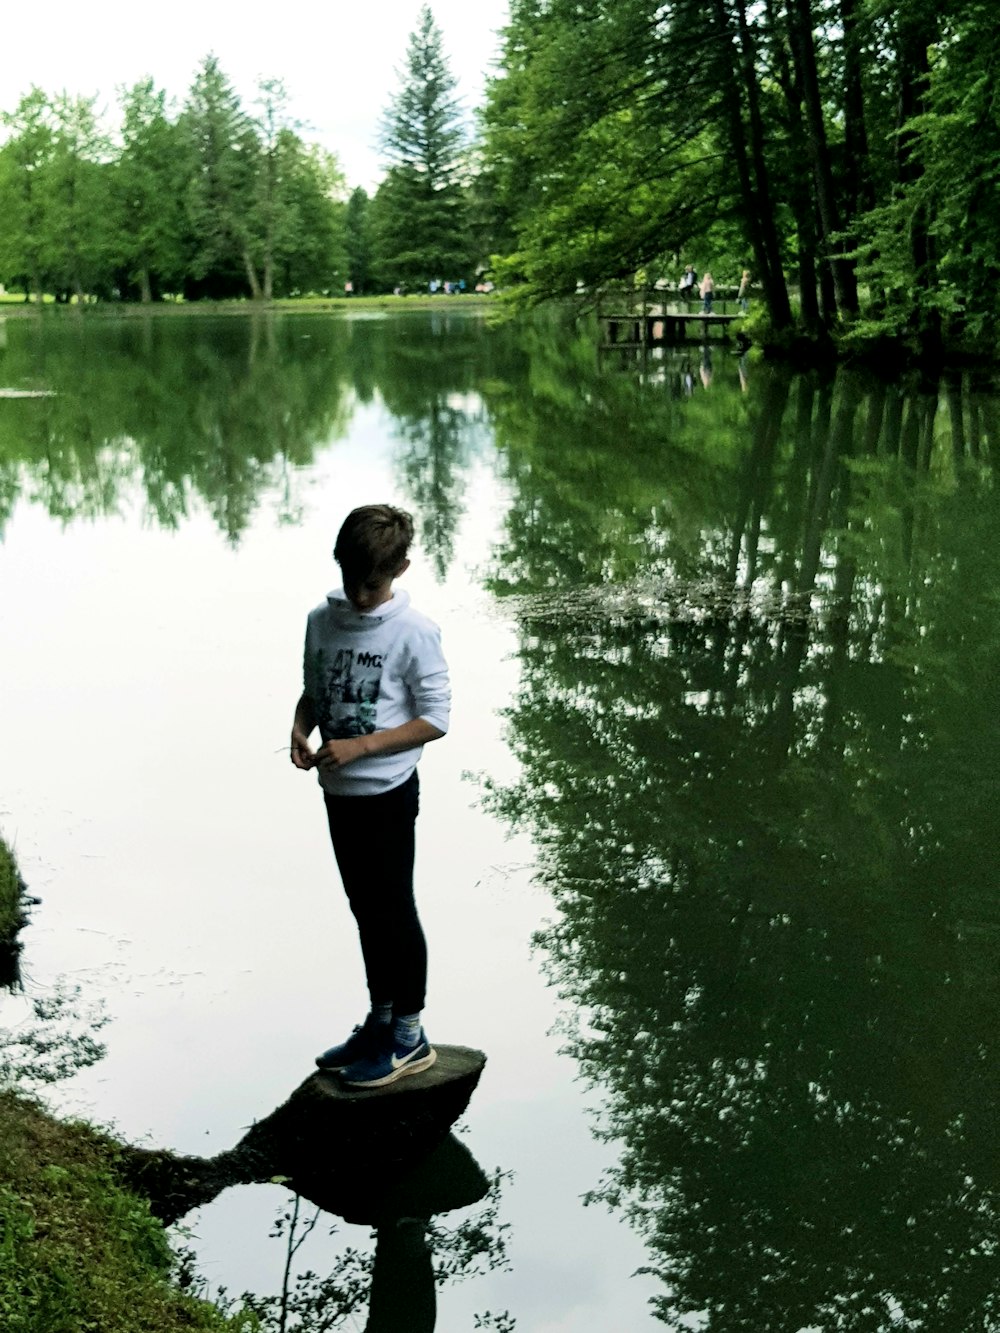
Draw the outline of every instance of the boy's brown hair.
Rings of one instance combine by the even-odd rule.
[[[333,554],[341,569],[354,579],[363,580],[376,576],[390,578],[396,576],[405,560],[415,532],[411,515],[403,510],[384,503],[358,507],[345,518],[337,537]]]

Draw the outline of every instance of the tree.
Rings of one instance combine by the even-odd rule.
[[[500,270],[502,281],[518,283],[532,300],[575,292],[580,281],[592,285],[677,255],[706,235],[717,219],[739,219],[775,325],[788,326],[790,314],[781,247],[782,215],[764,123],[764,97],[752,34],[741,0],[657,4],[652,0],[550,0],[514,0],[505,39],[501,76],[490,86],[485,117],[487,162],[497,180],[500,199],[510,218],[517,245]]]
[[[379,190],[375,210],[375,233],[379,267],[384,281],[390,284],[400,281],[423,285],[431,279],[465,275],[469,265],[467,208],[462,181],[462,170],[466,139],[454,82],[443,51],[442,37],[428,6],[422,8],[416,30],[411,34],[400,89],[385,112],[380,140],[389,171]]]
[[[52,128],[52,152],[43,180],[42,197],[43,206],[42,229],[44,262],[58,295],[73,293],[78,301],[99,290],[108,295],[111,289],[114,236],[114,223],[111,206],[111,144],[99,126],[95,108],[96,98],[72,97],[64,93],[51,102]]]
[[[554,899],[538,940],[563,1001],[569,1050],[602,1099],[595,1134],[619,1145],[597,1196],[624,1210],[649,1243],[650,1268],[664,1280],[655,1311],[670,1330],[935,1328],[950,1333],[992,1329],[998,1324],[995,981],[997,844],[982,839],[998,797],[997,659],[995,528],[1000,515],[991,464],[971,454],[981,437],[974,397],[955,388],[950,437],[936,393],[904,394],[849,371],[818,380],[767,367],[735,413],[715,409],[712,432],[692,428],[693,398],[680,411],[661,383],[599,372],[588,345],[556,352],[533,348],[529,395],[498,385],[491,398],[511,502],[491,581],[518,623],[521,678],[506,713],[519,776],[489,798],[511,826],[537,834],[537,877]]]
[[[129,281],[138,285],[142,302],[153,300],[154,291],[177,290],[183,281],[183,219],[181,165],[177,129],[167,118],[165,92],[156,89],[152,79],[144,79],[122,93],[123,144],[115,175],[115,185],[118,201],[119,253]]]
[[[208,55],[198,70],[179,123],[187,161],[186,206],[189,236],[189,266],[195,292],[223,296],[246,287],[256,299],[263,294],[251,243],[260,147],[251,122],[214,55]]]
[[[293,133],[285,130],[279,145],[280,176],[279,181],[280,224],[274,237],[274,272],[275,294],[292,295],[304,292],[331,292],[347,270],[345,231],[344,176],[335,157],[316,145],[306,145]]]
[[[354,292],[360,294],[367,290],[371,281],[372,269],[372,247],[370,209],[370,197],[361,186],[352,191],[346,207],[345,230],[347,273]]]
[[[260,296],[269,301],[278,286],[284,294],[298,290],[330,290],[335,272],[343,268],[343,209],[344,179],[334,156],[316,147],[306,146],[298,134],[299,126],[290,114],[288,93],[280,80],[270,79],[260,81],[255,124],[259,147],[255,165],[252,206],[247,225],[250,252],[260,277]]]
[[[45,278],[42,239],[43,220],[45,215],[43,182],[53,153],[53,128],[49,98],[34,86],[21,100],[14,112],[3,114],[2,123],[10,132],[10,137],[0,150],[0,215],[4,219],[0,234],[0,272],[8,283],[23,285],[26,301],[33,293],[36,301],[42,302]]]
[[[484,157],[503,223],[499,278],[533,300],[562,295],[646,268],[676,269],[682,255],[709,264],[708,241],[721,228],[738,232],[764,296],[772,328],[784,336],[794,324],[787,275],[797,270],[801,323],[810,334],[889,335],[933,359],[945,345],[978,351],[1000,342],[1000,314],[990,296],[1000,272],[1000,229],[995,224],[997,135],[992,100],[998,46],[995,23],[980,0],[886,5],[877,0],[552,0],[512,0],[499,75],[490,85],[484,117]]]

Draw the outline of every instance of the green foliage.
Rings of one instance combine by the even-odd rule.
[[[51,102],[52,150],[39,184],[42,195],[42,264],[57,295],[73,295],[79,300],[92,293],[109,294],[108,275],[112,265],[114,241],[113,217],[107,205],[111,187],[110,143],[99,128],[95,110],[96,98],[72,98],[62,94]]]
[[[308,1269],[293,1275],[293,1259],[322,1216],[319,1209],[303,1220],[299,1195],[282,1208],[269,1235],[284,1243],[286,1256],[283,1290],[267,1296],[245,1291],[238,1304],[260,1321],[260,1333],[329,1333],[357,1320],[369,1304],[373,1310],[385,1296],[375,1288],[406,1289],[408,1282],[441,1284],[460,1281],[510,1267],[507,1251],[510,1226],[498,1221],[501,1189],[509,1174],[498,1171],[493,1175],[486,1199],[475,1212],[450,1226],[433,1219],[389,1218],[376,1231],[377,1243],[375,1255],[351,1245],[339,1254],[335,1270],[325,1276]],[[480,1323],[478,1316],[475,1327],[513,1329],[513,1323]],[[401,1226],[407,1233],[401,1252],[396,1250],[396,1229]],[[234,1304],[223,1293],[222,1306]],[[393,1297],[398,1308],[400,1295]]]
[[[347,276],[356,295],[361,295],[368,290],[372,279],[373,261],[369,195],[362,187],[357,187],[351,194],[348,200],[345,218],[345,240]]]
[[[19,986],[19,961],[21,948],[19,934],[27,919],[26,913],[29,900],[13,854],[5,842],[0,837],[0,989],[5,987],[14,990]]]
[[[12,1027],[0,1029],[0,1088],[28,1088],[50,1084],[64,1079],[98,1062],[105,1055],[105,1048],[95,1035],[109,1020],[98,1010],[90,1010],[81,1001],[80,987],[59,983],[46,995],[27,996],[25,1003],[30,1013]]]
[[[423,289],[432,280],[468,279],[473,269],[467,202],[462,177],[466,138],[454,92],[455,82],[444,55],[441,34],[428,7],[424,6],[410,39],[400,87],[384,115],[381,146],[389,169],[372,205],[372,220],[375,267],[384,288],[400,284]]]
[[[947,349],[992,354],[1000,336],[995,290],[1000,272],[996,162],[1000,157],[994,101],[997,34],[989,7],[972,0],[942,8],[923,0],[899,9],[870,0],[829,4],[814,0],[790,0],[749,8],[739,0],[654,4],[647,0],[514,0],[505,31],[500,73],[490,84],[484,118],[484,174],[495,215],[495,274],[529,303],[630,275],[641,268],[676,277],[683,260],[693,256],[719,280],[735,281],[742,266],[753,269],[776,345],[788,344],[793,320],[787,277],[793,274],[800,298],[797,320],[810,336],[837,331],[857,345],[872,337],[893,338],[927,360]]]
[[[231,1317],[173,1287],[169,1279],[172,1257],[162,1226],[151,1215],[145,1202],[119,1186],[113,1171],[115,1147],[83,1125],[64,1124],[53,1119],[38,1106],[12,1091],[0,1091],[0,1321],[6,1333],[77,1333],[90,1329],[106,1333],[179,1333],[183,1330],[252,1333],[257,1324],[242,1312]]]
[[[182,146],[176,125],[168,119],[165,92],[157,90],[149,78],[122,92],[123,144],[113,178],[119,213],[119,261],[123,266],[130,286],[137,287],[142,301],[152,300],[154,294],[178,291],[183,284],[184,264],[184,190]]]
[[[14,856],[4,841],[0,838],[0,942],[9,945],[13,944],[24,921],[24,885],[19,873]]]
[[[116,147],[98,123],[95,98],[50,97],[35,87],[2,119],[9,136],[0,149],[0,282],[41,302],[45,293],[76,302],[138,296],[144,303],[168,295],[269,298],[307,291],[331,291],[344,271],[344,181],[333,156],[303,141],[289,112],[287,94],[278,80],[262,80],[254,115],[247,112],[214,55],[203,60],[179,116],[172,119],[165,95],[148,78],[122,92],[120,142]]]
[[[528,299],[540,299],[630,274],[647,265],[679,277],[678,255],[693,246],[707,252],[707,234],[718,219],[733,213],[736,182],[719,129],[695,99],[709,89],[692,85],[694,49],[707,24],[704,17],[675,6],[658,20],[643,0],[576,6],[559,2],[548,4],[520,3],[512,6],[501,75],[491,83],[484,119],[486,163],[515,242],[494,266],[500,282],[521,284]]]
[[[674,405],[673,359],[659,381],[603,372],[579,349],[558,356],[542,342],[529,348],[531,396],[497,395],[495,409],[512,501],[491,580],[518,626],[521,681],[507,715],[520,778],[490,797],[493,810],[536,838],[540,877],[554,898],[553,918],[537,937],[566,1008],[567,1047],[603,1099],[594,1130],[615,1145],[615,1163],[595,1197],[623,1210],[645,1239],[664,1289],[656,1310],[666,1327],[990,1330],[996,1325],[999,1222],[994,1122],[999,1089],[995,1024],[998,845],[990,834],[998,795],[1000,516],[995,478],[996,412],[967,379],[908,393],[853,374],[798,377],[754,365],[746,394],[713,391]]]
[[[988,10],[973,0],[951,8],[931,61],[922,113],[912,116],[898,134],[907,179],[881,207],[871,210],[857,225],[863,244],[856,250],[861,278],[869,285],[871,333],[922,340],[941,337],[951,345],[992,355],[1000,348],[1000,331],[995,294],[1000,275],[1000,230],[996,222],[1000,197],[1000,127],[996,114],[995,72],[1000,53],[1000,36]]]

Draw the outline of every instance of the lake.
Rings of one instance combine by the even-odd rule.
[[[635,1331],[993,1330],[1000,1326],[997,1186],[1000,792],[1000,397],[970,373],[935,385],[890,383],[850,370],[798,375],[716,345],[662,351],[644,360],[598,350],[593,330],[549,319],[495,328],[443,297],[440,310],[407,315],[0,319],[0,393],[0,424],[0,620],[3,630],[1,828],[39,905],[24,939],[28,993],[77,985],[80,1011],[105,1013],[106,1058],[48,1093],[56,1109],[111,1124],[128,1140],[208,1156],[231,1146],[310,1074],[313,1057],[364,1015],[364,974],[314,782],[287,759],[306,613],[337,580],[330,550],[341,519],[356,504],[385,499],[412,511],[419,536],[404,586],[441,628],[456,691],[451,734],[422,758],[416,892],[430,947],[429,1037],[485,1050],[488,1064],[463,1120],[461,1141],[497,1185],[485,1203],[437,1218],[439,1254],[455,1259],[464,1223],[482,1221],[476,1255],[437,1283],[438,1330]],[[268,1235],[291,1196],[278,1184],[231,1189],[184,1221],[207,1295],[279,1289],[285,1243]],[[371,1256],[370,1231],[324,1215],[296,1260],[326,1274]],[[23,1017],[23,999],[3,1000],[9,1023]]]

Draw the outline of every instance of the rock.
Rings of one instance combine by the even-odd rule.
[[[274,1112],[255,1124],[235,1147],[209,1160],[138,1149],[123,1150],[121,1170],[131,1187],[148,1198],[153,1212],[165,1222],[173,1222],[195,1207],[205,1204],[229,1185],[280,1181],[325,1210],[356,1222],[374,1225],[402,1214],[425,1217],[474,1202],[486,1192],[486,1176],[449,1130],[467,1106],[485,1065],[484,1053],[459,1046],[437,1046],[438,1059],[430,1069],[402,1079],[384,1089],[358,1090],[344,1088],[334,1074],[312,1073]]]

